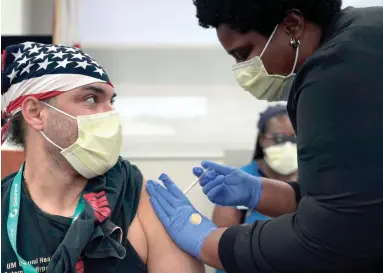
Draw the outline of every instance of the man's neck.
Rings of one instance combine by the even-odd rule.
[[[24,175],[29,193],[35,204],[43,211],[50,214],[58,215],[68,217],[72,217],[82,192],[87,184],[87,179],[74,172],[69,165],[66,167],[60,166],[53,161],[45,157],[33,156],[33,153],[31,157],[26,156]]]

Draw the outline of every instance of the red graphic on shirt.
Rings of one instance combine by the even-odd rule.
[[[111,211],[109,207],[109,203],[106,195],[104,191],[102,191],[98,193],[88,193],[83,196],[92,207],[94,211],[95,216],[98,222],[101,223],[107,218],[110,216]]]
[[[84,273],[84,263],[81,257],[80,257],[77,263],[76,264],[76,273]]]

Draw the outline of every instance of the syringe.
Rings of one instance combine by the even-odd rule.
[[[200,180],[209,170],[210,169],[205,169],[203,173],[202,172],[201,176],[191,183],[189,187],[186,189],[185,189],[183,193],[186,195],[194,186],[198,184]]]

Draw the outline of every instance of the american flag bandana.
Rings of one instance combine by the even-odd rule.
[[[77,48],[60,45],[45,44],[30,42],[9,46],[3,51],[2,58],[2,87],[1,91],[2,97],[2,119],[8,119],[21,110],[22,103],[28,96],[33,96],[40,100],[47,99],[81,86],[97,82],[105,82],[111,84],[107,74],[100,65],[87,54]],[[4,133],[9,126],[8,122],[2,127],[1,138],[3,143]]]

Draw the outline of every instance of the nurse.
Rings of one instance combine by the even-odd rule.
[[[382,88],[383,40],[383,7],[341,9],[342,1],[338,0],[194,0],[200,26],[215,28],[220,42],[227,52],[235,58],[238,63],[234,68],[235,75],[240,85],[259,99],[276,100],[281,98],[283,88],[292,73],[296,73],[289,96],[288,112],[297,137],[300,192],[303,196],[294,212],[271,220],[257,221],[252,225],[218,228],[209,220],[199,213],[166,175],[161,176],[166,188],[152,182],[146,187],[151,197],[151,202],[159,218],[176,244],[205,263],[230,273],[277,272],[382,272],[383,248],[383,207],[383,185],[381,172],[383,164]],[[221,205],[242,205],[259,210],[289,210],[298,193],[285,183],[251,176],[237,169],[204,161],[201,167],[212,169],[201,180],[204,191],[212,202]]]

